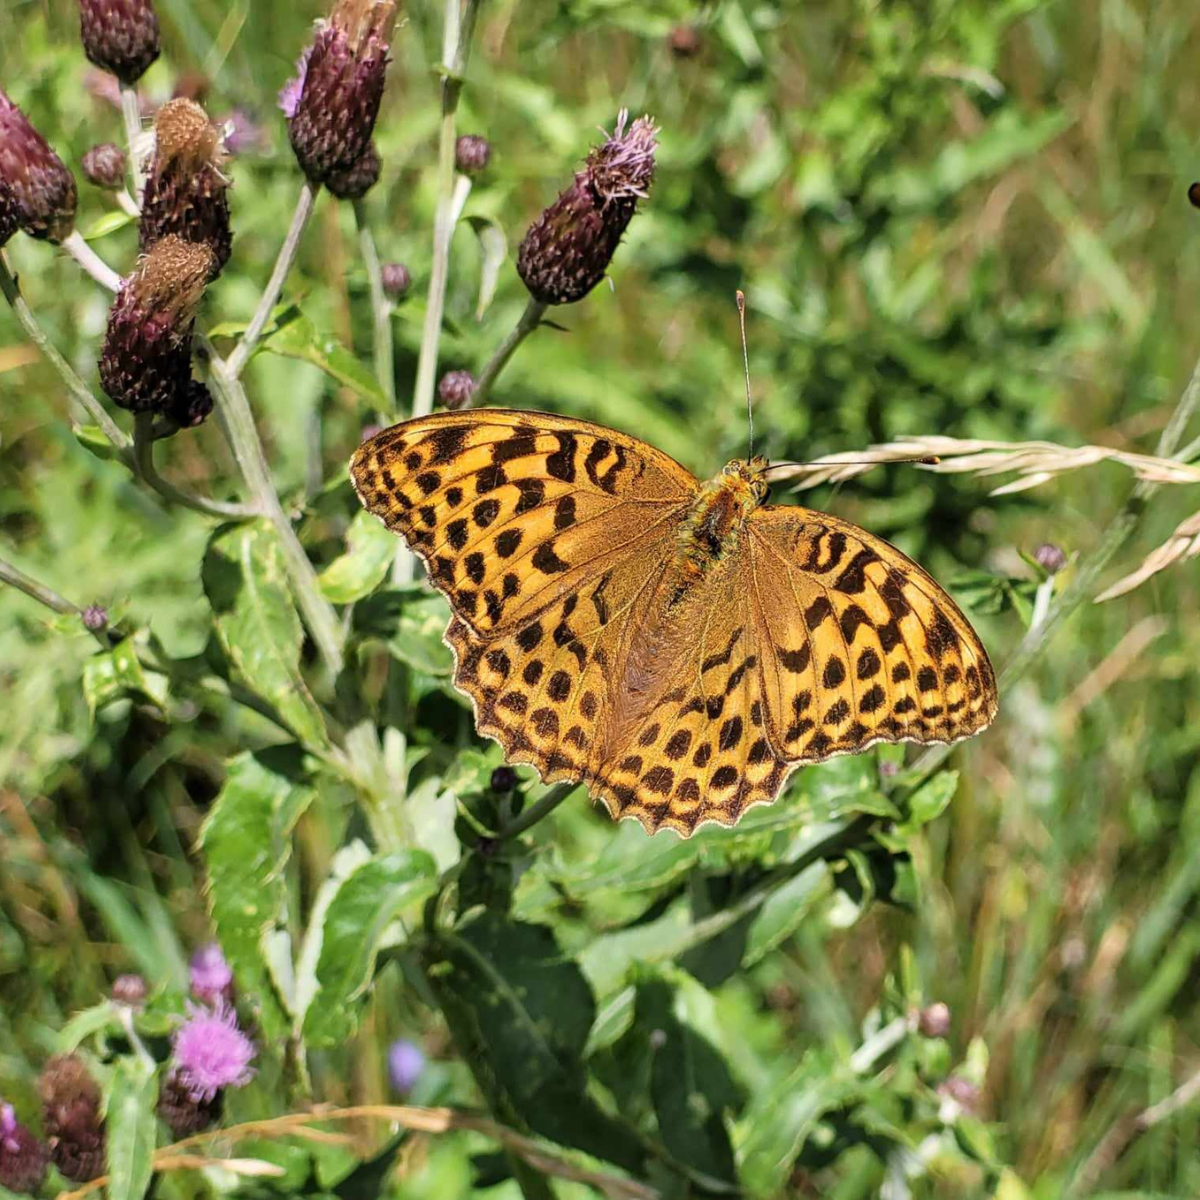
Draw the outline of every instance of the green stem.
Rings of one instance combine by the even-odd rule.
[[[360,246],[360,251],[369,284],[373,316],[374,349],[374,363],[377,380],[388,402],[388,412],[394,412],[396,408],[393,341],[391,320],[392,306],[383,288],[382,271],[376,245],[366,217],[365,205],[359,200],[354,202],[354,211]]]
[[[318,186],[306,180],[302,186],[287,235],[278,255],[270,278],[247,328],[227,362],[228,375],[237,380],[251,356],[277,302],[287,276],[295,260],[304,230],[313,212]]]
[[[78,230],[74,230],[61,244],[61,248],[73,257],[86,273],[109,291],[116,292],[121,284],[121,277],[91,249]]]
[[[469,403],[472,406],[485,404],[497,377],[524,339],[538,327],[548,305],[531,297],[518,322],[483,369]]]
[[[412,409],[412,416],[422,416],[432,412],[440,335],[443,316],[450,246],[455,221],[456,193],[455,153],[456,143],[456,112],[480,0],[445,0],[443,45],[442,118],[439,147],[438,193],[433,242],[433,252],[425,318]]]
[[[213,351],[204,338],[203,343],[210,353],[210,375],[215,387],[220,421],[257,510],[269,519],[276,528],[295,599],[315,644],[331,676],[336,677],[343,665],[344,633],[335,611],[323,595],[315,572],[276,493],[245,391],[232,366]]]
[[[0,582],[10,585],[44,606],[59,614],[79,616],[82,624],[83,610],[50,588],[29,576],[7,561],[0,558]],[[108,650],[110,645],[105,633],[99,630],[88,630],[100,644],[103,649]]]
[[[144,176],[141,164],[135,152],[135,148],[142,132],[141,113],[135,86],[120,84],[121,108],[125,127],[128,159],[128,167],[135,201],[140,209],[144,187]]]
[[[581,785],[571,782],[563,782],[554,785],[536,802],[498,832],[496,841],[505,841],[517,836],[533,826],[555,809]]]

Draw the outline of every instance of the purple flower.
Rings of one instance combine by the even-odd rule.
[[[261,153],[267,148],[268,142],[266,131],[250,112],[242,108],[234,108],[224,120],[226,151],[231,155],[255,154]]]
[[[406,1094],[414,1087],[424,1070],[426,1063],[426,1058],[422,1051],[414,1042],[401,1038],[392,1044],[388,1052],[388,1063],[389,1077],[393,1087],[398,1093]]]
[[[33,1193],[39,1189],[44,1179],[49,1156],[46,1147],[32,1134],[30,1130],[18,1121],[11,1105],[0,1103],[0,1185],[12,1192]]]
[[[296,75],[289,79],[277,94],[278,105],[287,119],[293,118],[298,110],[307,74],[308,64],[312,51],[311,45],[304,50],[296,64]]]
[[[193,954],[190,964],[190,985],[192,993],[200,1000],[211,1003],[229,999],[232,993],[233,973],[219,945],[214,941],[201,947]]]
[[[213,1009],[193,1005],[189,1006],[189,1019],[174,1035],[172,1046],[177,1079],[194,1099],[207,1101],[213,1099],[222,1088],[247,1084],[253,1074],[251,1063],[257,1053],[253,1042],[238,1028],[235,1013],[223,1000]]]

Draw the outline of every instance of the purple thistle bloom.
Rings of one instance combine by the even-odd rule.
[[[296,115],[307,75],[308,63],[312,53],[311,45],[303,51],[296,63],[296,75],[289,79],[279,91],[277,96],[278,104],[288,121]]]
[[[0,1185],[12,1192],[31,1193],[37,1192],[44,1180],[49,1156],[47,1149],[26,1127],[17,1120],[12,1105],[0,1103]]]
[[[172,1044],[177,1079],[193,1098],[199,1101],[210,1101],[225,1087],[245,1085],[253,1075],[251,1063],[257,1053],[253,1042],[238,1028],[235,1013],[226,1003],[220,1002],[212,1009],[191,1005],[188,1021],[175,1033]]]
[[[394,1089],[399,1093],[406,1094],[414,1087],[424,1070],[426,1063],[425,1055],[415,1043],[406,1039],[400,1039],[392,1044],[388,1052],[388,1068],[390,1081]]]
[[[219,944],[211,942],[198,949],[193,955],[190,962],[190,985],[192,993],[199,999],[208,1003],[216,1003],[230,998],[232,991],[233,975],[232,970],[225,958]]]

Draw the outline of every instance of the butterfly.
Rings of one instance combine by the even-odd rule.
[[[773,801],[794,768],[885,742],[954,742],[985,729],[997,711],[996,681],[985,648],[954,601],[926,572],[889,543],[835,516],[797,506],[769,505],[766,459],[734,460],[706,483],[647,442],[589,422],[539,412],[480,409],[413,418],[381,432],[358,447],[349,468],[361,501],[418,554],[454,612],[444,638],[455,653],[454,683],[472,700],[478,731],[500,743],[509,762],[533,764],[544,781],[583,781],[615,819],[636,818],[649,834],[667,827],[686,837],[708,821],[731,827],[750,806]]]

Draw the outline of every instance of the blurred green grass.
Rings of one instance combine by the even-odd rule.
[[[1200,118],[1200,16],[1180,0],[930,5],[497,3],[486,7],[459,126],[493,140],[493,166],[468,209],[500,220],[511,246],[622,104],[655,113],[664,128],[657,185],[603,288],[521,349],[495,399],[598,419],[644,436],[705,474],[745,446],[733,287],[746,288],[757,427],[772,458],[806,458],[909,432],[1077,441],[1151,450],[1200,349],[1195,319],[1200,218],[1186,203]],[[1161,1099],[1199,1066],[1200,701],[1195,565],[1171,569],[1128,598],[1080,611],[1006,703],[996,729],[958,755],[965,780],[947,815],[927,829],[918,863],[924,901],[914,915],[877,906],[846,931],[806,924],[778,951],[719,991],[720,1012],[739,1039],[793,1055],[809,1042],[851,1040],[908,943],[927,991],[951,1005],[955,1048],[981,1035],[991,1051],[983,1104],[1008,1161],[1036,1197],[1054,1197],[1118,1117]],[[52,1031],[119,969],[178,964],[207,926],[189,846],[216,781],[214,724],[180,737],[128,707],[91,722],[77,687],[87,639],[65,637],[22,597],[0,592],[0,657],[7,718],[0,742],[0,1021],[0,1090],[8,1097],[44,1054]],[[75,599],[125,607],[181,654],[198,652],[205,628],[197,568],[207,528],[202,518],[165,511],[72,441],[58,377],[25,356],[16,324],[0,316],[0,537],[4,554]],[[145,89],[165,97],[178,70],[206,72],[215,117],[242,106],[267,125],[270,150],[234,164],[235,260],[207,301],[222,320],[247,317],[267,272],[297,187],[275,99],[318,6],[161,0],[167,46]],[[1016,552],[1047,540],[1084,554],[1122,500],[1127,481],[1103,466],[1017,497],[988,500],[985,482],[890,469],[813,499],[920,554],[945,582],[970,565],[1015,572]],[[440,4],[413,2],[400,34],[379,133],[385,180],[368,199],[383,257],[408,262],[418,285],[395,319],[399,395],[413,383],[432,219]],[[85,91],[72,2],[7,3],[0,80],[74,166],[92,142],[120,138],[119,112]],[[307,366],[261,355],[249,380],[281,488],[302,496],[317,413],[323,462],[344,461],[372,414]],[[288,289],[317,324],[369,355],[371,318],[349,210],[323,203]],[[91,378],[105,300],[48,246],[17,240],[10,251],[28,297],[69,360]],[[1200,1195],[1195,1109],[1142,1136],[1104,1179],[1109,1195]],[[476,324],[477,251],[466,228],[456,236],[444,364],[477,367],[525,301],[509,260],[495,303]],[[386,978],[346,1092],[369,1099],[384,1089],[379,1049],[417,1017],[396,977]],[[215,429],[207,428],[164,453],[172,478],[228,495],[235,472]],[[1080,710],[1077,688],[1141,621],[1164,614],[1164,627]],[[1159,496],[1127,553],[1129,569],[1197,505],[1193,490]],[[435,1146],[410,1194],[463,1192],[462,1155]],[[697,60],[673,60],[663,37],[697,11],[707,32]],[[879,1170],[869,1162],[824,1185],[837,1197],[876,1195]],[[998,661],[1021,635],[1011,612],[978,621]],[[110,262],[130,262],[131,229],[96,243]],[[311,879],[321,878],[322,830],[311,829],[304,857]],[[85,230],[109,205],[84,186],[80,224]],[[339,528],[311,521],[314,544],[334,547]],[[557,818],[569,853],[579,812]]]

